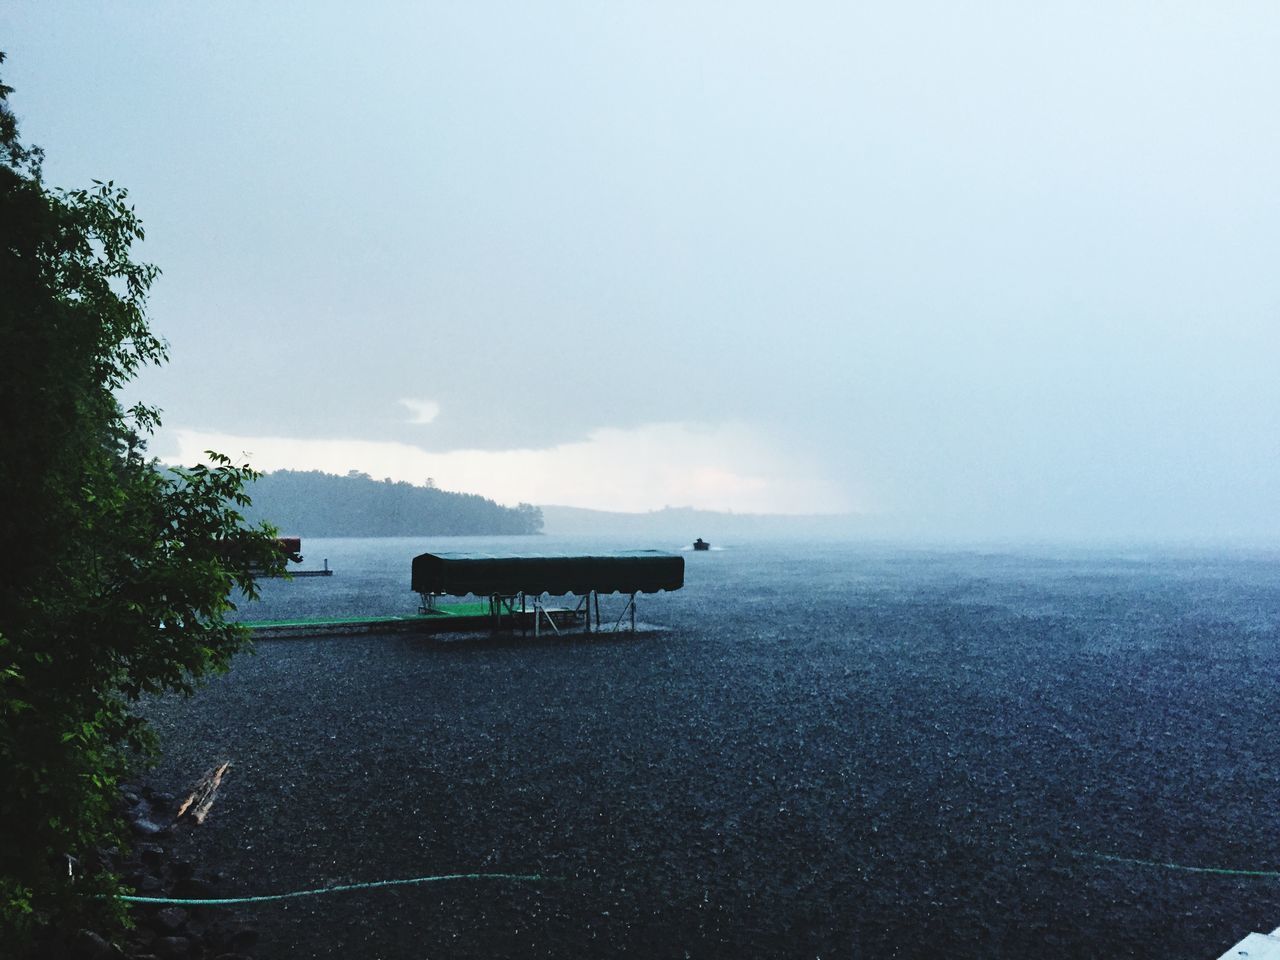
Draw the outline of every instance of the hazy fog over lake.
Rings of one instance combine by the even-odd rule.
[[[127,186],[149,233],[141,254],[164,269],[152,300],[153,327],[171,342],[172,363],[143,377],[132,392],[166,410],[155,453],[188,460],[209,445],[267,468],[354,470],[516,501],[634,511],[677,505],[756,512],[866,512],[884,529],[944,535],[1273,538],[1280,533],[1280,110],[1280,8],[1271,3],[673,4],[147,4],[8,4],[0,12],[0,43],[24,139],[47,150],[46,180],[68,188],[107,178]]]

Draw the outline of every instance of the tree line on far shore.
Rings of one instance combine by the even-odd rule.
[[[424,487],[388,479],[380,481],[355,470],[342,477],[317,471],[282,470],[263,475],[246,489],[253,503],[245,512],[250,520],[266,520],[285,534],[306,537],[331,536],[375,537],[382,536],[522,535],[541,533],[543,522],[541,509],[528,503],[508,508],[482,496],[439,490],[430,479]]]

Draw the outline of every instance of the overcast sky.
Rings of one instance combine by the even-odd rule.
[[[172,364],[141,379],[136,391],[166,410],[155,453],[191,458],[210,443],[263,467],[354,469],[516,500],[635,510],[682,504],[756,512],[864,511],[911,529],[982,535],[1280,537],[1280,6],[1273,3],[689,3],[43,3],[12,1],[0,8],[0,48],[25,139],[47,149],[46,179],[67,187],[107,178],[128,186],[149,234],[142,254],[165,271],[152,296],[153,326],[172,344]]]

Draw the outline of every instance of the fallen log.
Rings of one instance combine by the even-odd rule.
[[[202,824],[210,811],[223,778],[230,766],[230,761],[224,761],[222,764],[206,772],[196,784],[191,793],[184,801],[177,812],[176,820],[180,821],[187,816],[197,825]]]

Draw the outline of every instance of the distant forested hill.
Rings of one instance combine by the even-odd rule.
[[[282,534],[307,537],[328,536],[410,536],[530,534],[541,532],[543,521],[540,509],[525,503],[510,509],[478,495],[449,492],[430,486],[415,486],[405,482],[377,481],[365,474],[353,472],[343,477],[315,471],[279,471],[266,474],[248,488],[253,504],[245,513],[251,521],[265,520],[277,526]]]

